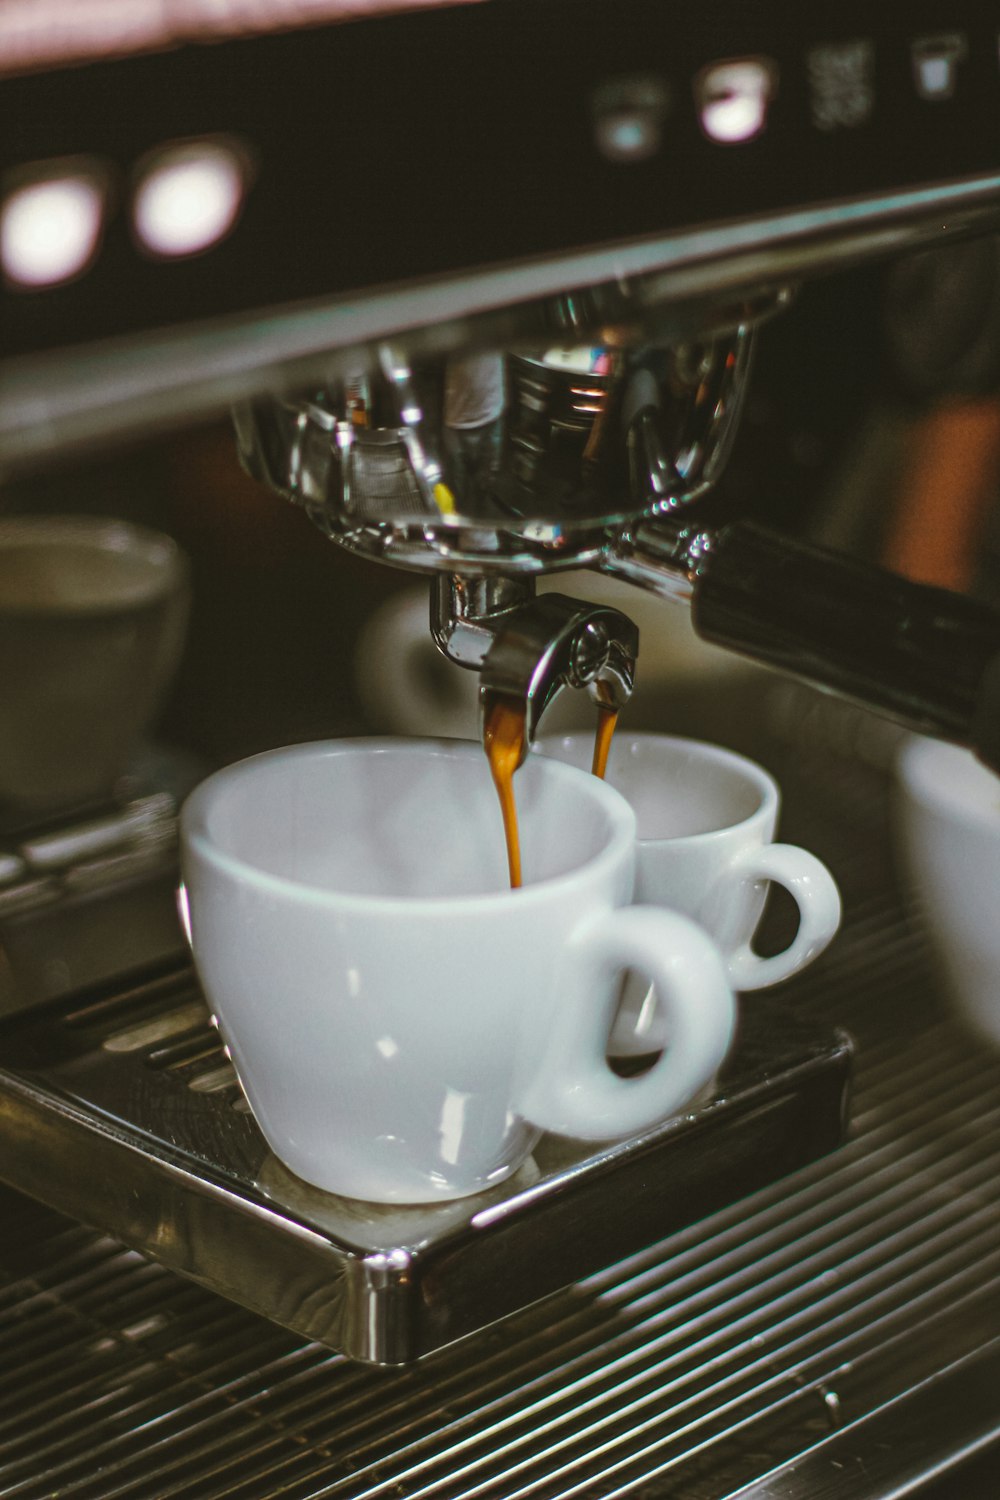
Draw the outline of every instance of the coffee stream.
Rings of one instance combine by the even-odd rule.
[[[604,780],[611,743],[618,717],[618,710],[603,704],[599,706],[599,713],[592,766],[592,774]]]
[[[483,741],[492,777],[499,796],[505,834],[511,887],[516,888],[522,885],[519,835],[513,785],[513,775],[523,761],[526,751],[525,706],[517,699],[496,695],[487,700],[484,715]]]
[[[487,701],[484,712],[483,742],[493,780],[499,796],[505,835],[511,888],[519,888],[522,884],[519,832],[513,784],[514,775],[524,760],[527,750],[525,705],[515,698],[493,695]],[[617,709],[600,705],[592,767],[593,774],[604,779],[610,747],[618,716]]]

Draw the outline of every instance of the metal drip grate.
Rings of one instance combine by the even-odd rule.
[[[344,499],[345,513],[359,520],[408,519],[419,518],[438,514],[424,499],[418,484],[408,448],[403,440],[383,433],[361,434],[351,447]]]
[[[922,935],[892,892],[881,782],[872,777],[867,798],[850,766],[851,800],[836,791],[786,817],[786,834],[809,843],[831,864],[845,893],[848,922],[835,947],[795,985],[796,1002],[815,1018],[846,1024],[860,1044],[851,1141],[840,1151],[536,1306],[399,1372],[365,1369],[256,1317],[13,1192],[0,1198],[0,1348],[0,1470],[4,1500],[168,1500],[303,1500],[337,1496],[357,1500],[566,1500],[623,1497],[720,1500],[911,1391],[942,1369],[986,1349],[1000,1333],[1000,1061],[976,1045],[939,1009]],[[842,1492],[855,1500],[869,1492],[857,1469]],[[939,1452],[951,1452],[943,1424]]]

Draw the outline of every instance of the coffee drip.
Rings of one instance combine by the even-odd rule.
[[[501,694],[488,694],[484,704],[483,727],[483,743],[491,773],[499,798],[505,837],[511,889],[521,888],[522,880],[519,830],[514,789],[514,776],[526,757],[528,746],[526,705],[521,700]],[[600,703],[591,772],[600,779],[604,778],[612,739],[618,718],[618,708]]]
[[[490,697],[484,706],[483,743],[491,773],[499,798],[505,836],[511,889],[519,888],[522,883],[519,833],[513,783],[514,774],[523,762],[527,751],[526,708],[520,700],[497,694]]]
[[[600,779],[604,779],[612,740],[619,714],[619,709],[603,703],[599,705],[599,713],[592,766],[592,773]]]

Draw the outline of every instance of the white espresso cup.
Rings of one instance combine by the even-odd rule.
[[[997,918],[997,894],[1000,889],[1000,778],[966,749],[944,742],[913,735],[905,740],[899,752],[892,805],[895,852],[902,881],[926,925],[944,992],[961,1018],[982,1038],[1000,1047],[1000,923]]]
[[[825,949],[841,924],[841,902],[834,879],[819,859],[801,847],[775,842],[780,802],[778,786],[768,772],[745,757],[713,744],[650,733],[618,734],[613,738],[605,779],[627,799],[636,816],[638,837],[635,900],[686,914],[712,936],[725,958],[728,979],[735,991],[751,991],[774,985],[799,972]],[[658,1051],[669,1034],[668,1021],[645,980],[631,979],[626,983],[611,1043],[615,1055]],[[790,945],[776,955],[760,956],[751,945],[763,911],[768,881],[787,889],[798,907],[799,925]],[[536,747],[541,755],[587,770],[593,761],[593,732],[540,738]]]
[[[217,772],[195,790],[183,808],[181,827],[184,897],[195,964],[256,1120],[276,1156],[299,1177],[328,1191],[377,1202],[425,1202],[459,1197],[499,1184],[522,1164],[545,1129],[583,1139],[608,1139],[635,1133],[682,1109],[715,1074],[732,1040],[735,1004],[717,947],[683,916],[632,906],[636,818],[614,790],[572,768],[532,756],[516,778],[525,885],[510,891],[499,805],[481,748],[467,742],[378,739],[317,743],[266,753]],[[605,1060],[620,973],[629,967],[647,975],[663,999],[671,1043],[652,1069],[638,1078],[618,1077]]]

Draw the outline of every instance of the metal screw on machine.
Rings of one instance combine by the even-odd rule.
[[[583,687],[592,681],[607,663],[610,651],[610,643],[605,625],[601,621],[587,621],[581,630],[573,645],[568,677],[569,684],[574,687]]]

